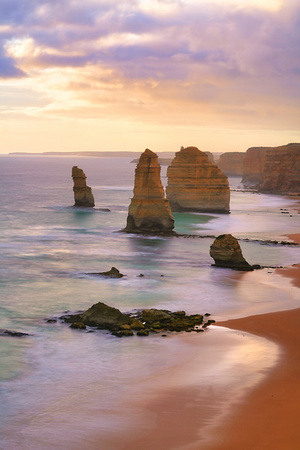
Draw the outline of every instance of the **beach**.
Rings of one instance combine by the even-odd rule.
[[[235,330],[248,338],[244,333],[262,337],[276,344],[279,350],[279,356],[275,365],[264,373],[263,380],[243,396],[235,404],[229,407],[226,416],[220,419],[214,408],[215,399],[211,395],[205,396],[202,391],[195,391],[194,387],[169,391],[143,406],[155,417],[155,426],[139,439],[135,440],[130,439],[130,444],[122,446],[121,442],[117,443],[124,449],[149,449],[208,450],[287,450],[297,450],[300,446],[300,430],[299,426],[300,412],[300,335],[299,331],[300,309],[256,315],[217,323],[215,326]],[[289,278],[294,286],[300,287],[300,264],[292,267],[276,269],[276,273]],[[300,243],[300,235],[293,234],[287,237],[295,242]]]

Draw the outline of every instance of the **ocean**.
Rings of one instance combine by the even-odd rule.
[[[279,350],[274,344],[263,339],[212,326],[203,333],[170,334],[166,337],[152,335],[146,338],[117,338],[104,331],[88,332],[71,329],[60,321],[48,324],[47,319],[56,318],[66,312],[83,310],[100,301],[126,312],[143,308],[161,308],[174,311],[183,309],[188,313],[210,313],[215,321],[299,307],[299,292],[288,279],[277,274],[274,267],[292,265],[300,262],[300,246],[269,244],[269,240],[288,240],[285,235],[299,232],[298,200],[281,196],[245,192],[238,177],[230,177],[231,195],[231,214],[174,213],[175,231],[194,237],[147,237],[120,232],[125,226],[134,183],[135,165],[127,158],[112,158],[37,156],[0,156],[0,259],[0,329],[29,333],[27,337],[0,336],[0,448],[4,450],[27,449],[97,449],[114,450],[113,437],[124,434],[128,441],[155,425],[155,417],[141,410],[138,399],[157,395],[158,389],[191,385],[223,393],[214,416],[222,418],[229,405],[264,376],[264,371],[276,362]],[[267,267],[253,272],[239,272],[213,267],[209,251],[213,236],[229,232],[240,239],[243,254],[250,264],[259,264]],[[74,208],[71,171],[74,164],[83,169],[94,195],[96,205],[94,209]],[[125,275],[123,279],[102,279],[87,274],[109,270],[114,265]],[[166,167],[162,166],[162,183],[166,185]],[[210,427],[210,422],[201,425]]]

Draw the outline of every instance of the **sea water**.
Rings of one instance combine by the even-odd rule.
[[[138,405],[134,406],[133,398],[140,395],[152,395],[165,378],[171,385],[170,369],[205,360],[205,366],[196,374],[172,382],[212,386],[216,390],[228,390],[230,397],[237,386],[247,386],[261,378],[263,370],[272,365],[277,357],[277,347],[264,340],[249,335],[247,341],[231,331],[214,327],[201,334],[182,335],[174,333],[165,338],[159,337],[118,339],[103,331],[88,333],[71,329],[61,322],[48,323],[46,319],[60,316],[66,311],[84,310],[100,301],[126,312],[141,308],[162,308],[172,310],[184,310],[188,313],[210,313],[216,320],[299,307],[299,291],[270,267],[292,265],[300,262],[300,247],[266,244],[267,240],[285,240],[284,234],[299,233],[299,217],[296,199],[243,191],[239,178],[231,178],[231,215],[174,213],[175,230],[194,237],[146,237],[123,233],[134,182],[135,165],[127,158],[106,158],[23,156],[1,156],[0,161],[0,328],[29,333],[25,338],[0,337],[0,397],[0,449],[110,449],[110,436],[127,431],[147,430],[154,418],[141,416]],[[269,267],[258,271],[242,273],[213,267],[209,252],[213,236],[230,232],[239,239],[245,258],[251,263]],[[71,172],[73,164],[83,169],[94,194],[96,205],[94,209],[74,208]],[[125,275],[123,279],[102,279],[88,274],[109,270],[114,265]],[[166,168],[162,167],[162,181],[166,185]],[[219,346],[227,334],[225,348]]]

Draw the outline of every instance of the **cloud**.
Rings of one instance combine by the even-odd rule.
[[[300,8],[299,1],[283,2],[281,9],[278,2],[267,2],[269,9],[258,7],[259,1],[234,2],[180,0],[149,1],[143,0],[87,0],[83,2],[72,0],[49,1],[33,0],[2,0],[0,7],[0,30],[5,50],[0,55],[0,66],[3,78],[21,77],[27,74],[26,85],[48,95],[49,103],[35,113],[44,114],[85,114],[96,117],[104,108],[107,115],[124,115],[166,120],[161,111],[169,116],[168,120],[180,121],[180,113],[185,112],[191,121],[213,122],[215,116],[226,121],[254,120],[278,123],[284,105],[291,108],[291,123],[296,122],[300,92],[299,82],[300,56],[299,52]]]
[[[0,78],[19,78],[24,77],[27,75],[22,70],[17,67],[14,59],[10,57],[7,57],[5,53],[1,47],[1,41],[0,44]]]

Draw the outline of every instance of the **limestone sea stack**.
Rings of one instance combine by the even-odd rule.
[[[210,248],[210,256],[214,259],[215,263],[214,265],[220,267],[233,268],[231,269],[246,271],[251,271],[255,268],[258,268],[258,266],[252,266],[243,258],[242,251],[237,239],[230,234],[224,234],[217,237],[214,241]]]
[[[127,225],[124,231],[136,233],[155,234],[174,234],[173,230],[174,226],[174,221],[168,200],[166,199],[160,176],[161,167],[158,162],[158,156],[147,148],[140,157],[135,172],[135,181],[133,195],[129,208],[127,220]]]
[[[175,157],[167,170],[168,184],[166,189],[167,195],[172,211],[177,212],[183,211],[206,212],[229,213],[230,192],[228,179],[214,163],[210,162],[206,154],[195,147],[182,148],[176,153]]]
[[[86,185],[86,178],[85,174],[82,169],[81,169],[76,166],[72,166],[72,176],[74,184],[73,189],[75,202],[74,206],[81,207],[95,207],[94,199],[91,188]]]

